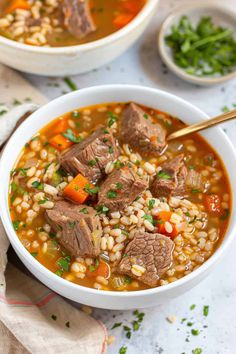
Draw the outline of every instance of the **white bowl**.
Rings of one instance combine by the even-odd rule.
[[[168,16],[163,23],[160,29],[158,36],[158,46],[160,55],[164,63],[178,76],[182,79],[188,82],[204,86],[219,84],[232,79],[236,77],[236,66],[233,72],[226,75],[213,76],[203,77],[199,77],[192,75],[188,74],[184,69],[176,65],[174,61],[171,49],[165,42],[165,37],[171,33],[171,29],[172,25],[179,23],[180,18],[184,15],[188,16],[193,24],[196,25],[201,17],[212,17],[214,23],[221,26],[232,29],[234,34],[236,33],[236,15],[233,11],[228,8],[216,4],[210,3],[206,4],[206,1],[195,4],[182,6],[178,9],[175,9],[173,13]]]
[[[51,48],[26,45],[0,36],[0,62],[15,69],[25,72],[35,74],[49,76],[63,76],[83,73],[99,67],[109,62],[119,56],[135,42],[143,32],[155,13],[159,0],[147,0],[146,4],[140,12],[128,25],[112,34],[99,40],[84,44],[66,47],[55,47]]]
[[[148,307],[163,303],[185,292],[194,286],[208,274],[222,258],[226,250],[235,236],[236,219],[231,217],[229,227],[222,243],[209,260],[208,260],[195,271],[181,279],[165,286],[133,292],[100,291],[74,284],[59,277],[40,264],[37,260],[33,258],[21,243],[13,228],[9,213],[8,196],[8,189],[10,172],[24,144],[40,129],[54,118],[74,109],[102,103],[134,101],[141,104],[167,112],[182,119],[185,123],[192,124],[208,118],[206,114],[191,104],[175,96],[160,90],[142,87],[126,85],[108,85],[88,88],[65,95],[47,104],[31,115],[16,131],[5,148],[0,163],[1,188],[0,199],[0,214],[11,244],[26,267],[44,284],[58,293],[76,302],[100,308],[113,309],[127,309]],[[203,134],[209,142],[218,152],[225,164],[231,183],[233,198],[233,204],[232,217],[236,212],[236,183],[236,169],[231,166],[236,166],[236,153],[232,145],[220,128],[212,128]]]

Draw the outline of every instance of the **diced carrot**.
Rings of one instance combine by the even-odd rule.
[[[123,8],[136,15],[140,10],[141,9],[140,2],[139,2],[136,0],[126,0],[121,3],[122,8]]]
[[[84,189],[86,185],[92,186],[87,178],[80,174],[78,174],[65,188],[63,192],[63,195],[68,199],[74,202],[81,204],[85,202],[89,195]]]
[[[163,234],[172,238],[176,236],[177,236],[178,232],[175,226],[170,221],[172,213],[173,212],[167,211],[162,211],[155,217],[157,230],[159,233]],[[172,228],[172,232],[167,232],[165,226],[165,222],[170,222],[171,225],[173,229]]]
[[[157,142],[157,136],[152,136],[150,137],[150,141],[153,145],[157,145],[158,140]]]
[[[59,134],[57,135],[56,135],[50,139],[49,138],[49,143],[57,149],[61,151],[67,149],[74,143],[64,137],[63,135]]]
[[[210,195],[205,195],[204,201],[206,208],[208,212],[216,215],[220,215],[222,212],[221,203],[221,199],[219,195],[217,194],[208,194]]]
[[[100,261],[98,267],[94,269],[94,266],[89,266],[91,267],[87,269],[86,274],[89,277],[93,278],[99,276],[101,276],[107,279],[110,275],[110,267],[106,262]]]
[[[10,5],[6,8],[4,12],[7,13],[11,13],[17,9],[21,9],[28,10],[30,9],[30,5],[28,1],[26,0],[15,0],[11,1]]]
[[[116,28],[120,28],[119,29],[125,26],[126,25],[133,19],[134,15],[129,13],[122,13],[118,15],[114,18],[113,23],[113,24]]]
[[[64,132],[69,128],[68,121],[67,119],[61,119],[57,121],[50,127],[50,132],[53,134],[59,134]]]

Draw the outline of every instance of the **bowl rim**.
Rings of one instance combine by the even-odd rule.
[[[157,43],[160,55],[162,59],[169,68],[178,76],[184,80],[197,84],[202,85],[209,84],[219,84],[234,78],[236,75],[236,66],[234,71],[228,74],[217,77],[200,77],[188,74],[188,73],[174,63],[173,58],[168,55],[166,49],[166,45],[164,39],[167,30],[172,22],[178,17],[185,14],[186,11],[203,8],[208,9],[214,9],[226,15],[232,19],[236,22],[236,14],[229,8],[224,8],[221,4],[207,3],[201,1],[196,4],[183,5],[177,8],[167,16],[161,25],[160,29],[157,36]]]
[[[16,233],[10,220],[8,200],[3,192],[0,195],[0,203],[3,207],[0,208],[0,215],[9,240],[12,245],[20,254],[22,258],[26,258],[31,267],[27,266],[28,270],[32,273],[32,269],[39,273],[44,277],[51,280],[55,284],[64,289],[69,289],[75,292],[79,292],[85,294],[116,298],[139,298],[143,296],[158,295],[183,286],[203,274],[220,259],[234,238],[233,228],[236,228],[236,219],[232,218],[233,213],[231,213],[230,222],[230,233],[228,227],[224,238],[220,245],[215,251],[212,256],[197,269],[180,279],[172,283],[166,285],[148,289],[128,292],[109,291],[103,290],[98,290],[76,284],[68,281],[58,276],[49,270],[35,259],[26,249],[20,241]],[[177,96],[165,91],[149,87],[134,85],[100,85],[86,88],[66,94],[55,99],[40,108],[24,121],[16,130],[4,148],[0,161],[0,173],[4,171],[4,161],[8,159],[8,151],[14,142],[14,137],[21,134],[27,129],[27,125],[33,124],[34,116],[42,111],[49,109],[49,107],[55,105],[59,102],[67,99],[67,97],[76,98],[81,94],[91,95],[95,93],[113,90],[131,90],[145,94],[152,94],[164,97],[168,99],[172,102],[178,103],[192,110],[200,115],[205,120],[209,118],[207,114],[189,102]],[[230,151],[236,163],[236,151],[233,145],[221,128],[217,127],[213,128],[225,143]],[[235,197],[232,186],[232,182],[229,178],[233,200],[232,202],[233,210],[236,208]]]
[[[111,43],[120,39],[137,28],[152,12],[159,2],[159,0],[147,0],[144,6],[131,22],[119,30],[116,31],[107,36],[101,38],[97,40],[82,44],[75,45],[71,46],[51,47],[42,47],[25,44],[12,40],[0,35],[0,43],[13,48],[23,50],[27,52],[31,52],[51,55],[66,54],[70,55],[74,53],[93,50],[97,48]]]

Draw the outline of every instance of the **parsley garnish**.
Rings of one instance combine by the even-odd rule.
[[[162,179],[166,179],[167,180],[172,178],[172,176],[166,172],[162,170],[162,171],[159,172],[158,171],[157,176]]]
[[[155,204],[155,200],[154,199],[150,199],[148,203],[148,209],[151,210],[152,210]]]
[[[62,133],[63,136],[70,141],[74,143],[78,143],[81,142],[82,138],[80,137],[76,137],[71,129],[67,129],[66,133]]]
[[[37,257],[38,253],[36,252],[32,252],[30,253],[35,259]]]
[[[190,306],[190,310],[192,310],[196,308],[196,306],[197,305],[193,304]]]
[[[117,196],[117,192],[113,190],[109,190],[107,193],[107,197],[110,199],[115,199]]]
[[[111,128],[113,124],[117,121],[117,116],[115,116],[112,112],[108,112],[108,116],[109,118],[108,123],[108,127]]]
[[[92,160],[91,159],[88,163],[90,167],[91,165],[91,167],[96,165],[98,161],[97,157],[96,159]]]
[[[121,189],[123,188],[123,184],[119,182],[117,182],[116,185],[116,189],[120,190]]]
[[[112,327],[111,329],[114,329],[121,326],[122,325],[121,321],[120,323],[115,323]]]
[[[85,192],[91,195],[94,195],[98,193],[99,191],[99,187],[95,186],[97,187],[94,187],[89,184],[87,184],[84,189]]]
[[[34,181],[32,184],[32,187],[40,190],[43,190],[44,186],[43,183],[42,183],[38,181]]]
[[[17,231],[19,230],[19,227],[20,221],[16,220],[12,222],[14,230]]]
[[[60,268],[60,269],[64,271],[68,271],[69,269],[71,258],[70,256],[66,256],[64,257],[59,259],[56,263]]]
[[[77,85],[73,82],[71,78],[67,77],[66,78],[65,76],[64,81],[68,86],[71,90],[72,91],[76,91],[78,89]]]
[[[85,206],[85,208],[83,208],[79,211],[85,214],[88,214],[88,210]]]
[[[112,145],[111,147],[110,145],[108,150],[109,154],[112,154],[114,151]]]
[[[122,346],[119,351],[119,354],[126,354],[127,350],[127,347],[123,346]]]
[[[145,220],[149,221],[150,223],[154,225],[155,224],[153,219],[152,215],[148,214],[145,214],[142,218]]]
[[[200,331],[196,329],[192,329],[191,331],[192,335],[196,336],[199,335]]]
[[[192,353],[195,354],[201,354],[202,353],[202,349],[200,348],[196,348],[192,350]]]
[[[208,316],[209,312],[209,306],[207,305],[206,304],[203,308],[203,314],[206,318]]]
[[[110,209],[103,205],[98,205],[97,207],[96,205],[96,209],[99,215],[100,214],[106,214],[109,210]]]
[[[146,113],[142,115],[144,116],[143,117],[146,119],[148,119],[148,114]]]

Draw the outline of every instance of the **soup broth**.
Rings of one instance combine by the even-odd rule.
[[[32,256],[49,270],[71,282],[100,290],[129,291],[141,290],[147,288],[169,284],[189,274],[203,264],[214,252],[224,237],[228,225],[231,206],[231,196],[228,178],[222,162],[214,149],[198,134],[173,141],[159,154],[132,147],[131,139],[125,142],[120,138],[122,129],[121,118],[127,111],[128,103],[115,103],[84,108],[67,113],[53,121],[36,134],[25,146],[11,174],[9,201],[12,222],[19,239]],[[61,240],[65,225],[55,229],[50,212],[55,209],[55,205],[65,199],[74,206],[84,206],[79,211],[85,214],[83,220],[88,216],[92,208],[101,226],[99,238],[99,251],[96,256],[73,255]],[[73,173],[66,171],[61,156],[90,138],[92,133],[98,129],[102,124],[105,133],[108,129],[117,141],[113,148],[109,145],[110,154],[115,153],[114,148],[118,149],[117,157],[107,163],[102,176],[86,183],[81,194],[76,193],[81,186],[82,177],[80,172],[80,185]],[[155,278],[155,284],[148,277],[148,268],[142,255],[128,255],[132,250],[131,244],[140,234],[151,238],[158,234],[161,242],[172,242],[165,251],[171,258],[170,263],[164,265],[162,271]],[[119,179],[107,193],[108,201],[101,205],[100,200],[104,182],[114,174],[125,168],[133,170],[139,180],[148,184],[131,202],[125,200],[125,204],[116,210],[111,201],[115,203],[123,186]],[[182,160],[181,170],[188,187],[179,191],[180,195],[166,195],[163,191],[163,183],[170,182],[171,168],[164,164],[177,160],[181,154]],[[168,134],[183,127],[182,122],[166,113],[146,107],[140,107],[145,119],[150,119],[153,125],[159,124]],[[88,165],[91,170],[99,163],[99,154],[93,160],[89,160]],[[119,265],[127,259],[131,261],[131,268],[127,271]],[[158,191],[154,185],[157,179],[162,182],[162,192]],[[74,193],[68,193],[68,187],[74,180]],[[70,222],[71,228],[78,227],[77,221]],[[84,192],[88,193],[84,201]],[[109,139],[103,139],[104,144]]]

